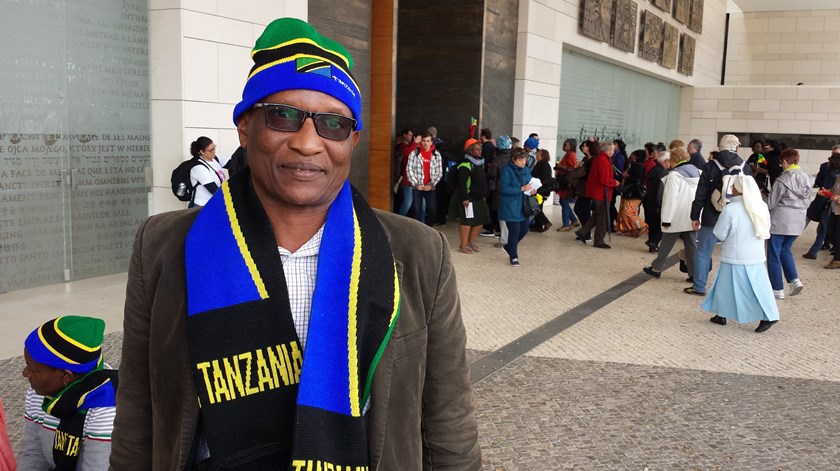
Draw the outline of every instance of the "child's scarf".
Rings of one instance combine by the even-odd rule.
[[[100,364],[99,369],[92,371],[66,387],[54,397],[45,397],[42,407],[46,413],[59,419],[60,421],[55,433],[53,448],[53,458],[56,471],[70,471],[75,470],[82,446],[85,420],[88,409],[96,407],[115,407],[115,392],[118,384],[117,371],[102,369]]]
[[[242,170],[221,188],[201,211],[186,238],[186,257],[188,317],[186,326],[195,384],[201,409],[202,432],[207,441],[213,468],[244,466],[250,469],[338,469],[367,469],[369,462],[365,416],[374,372],[398,317],[400,295],[395,265],[388,240],[376,216],[358,192],[346,182],[328,212],[318,259],[318,267],[305,352],[301,351],[290,308],[282,264],[270,223],[252,188],[249,170]]]

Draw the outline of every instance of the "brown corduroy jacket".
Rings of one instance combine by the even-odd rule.
[[[446,240],[437,232],[403,216],[375,211],[391,242],[400,281],[401,297],[400,317],[373,378],[369,424],[370,470],[480,470],[481,459],[465,348],[466,340],[455,277]],[[191,371],[185,330],[186,302],[184,239],[199,210],[186,210],[152,216],[138,230],[130,263],[125,310],[123,346],[115,426],[112,439],[111,470],[184,470],[196,436],[199,408]]]

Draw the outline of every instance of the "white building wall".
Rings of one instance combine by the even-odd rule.
[[[757,12],[730,14],[730,32],[726,64],[726,85],[760,84],[771,85],[795,85],[799,82],[809,86],[840,84],[840,9],[828,10]]]
[[[725,86],[720,86],[726,19],[726,0],[706,0],[702,35],[691,31],[645,0],[638,0],[637,28],[641,21],[641,10],[649,9],[697,39],[693,77],[689,77],[638,57],[638,41],[634,55],[582,35],[579,31],[580,0],[523,0],[520,4],[513,135],[526,137],[531,132],[540,133],[542,148],[556,149],[562,50],[565,46],[609,62],[683,85],[679,132],[679,137],[685,141],[699,137],[704,143],[704,153],[716,148],[717,133],[725,131],[742,132],[821,134],[840,134],[840,10],[733,13],[730,17],[730,33],[727,55]],[[803,167],[812,174],[827,156],[826,151],[801,151]],[[747,147],[741,153],[749,155]],[[794,86],[801,81],[805,86]]]
[[[684,88],[682,95],[680,134],[683,139],[698,137],[713,148],[717,133],[729,131],[742,132],[840,135],[840,9],[829,10],[734,13],[730,15],[730,33],[727,52],[725,86]],[[829,151],[800,150],[802,168],[814,175],[820,164],[826,161]],[[749,156],[749,143],[742,143],[741,155]]]
[[[189,157],[189,144],[201,135],[207,136],[216,143],[218,156],[228,157],[238,148],[238,139],[232,119],[233,106],[240,100],[242,89],[251,66],[250,51],[267,23],[277,18],[288,16],[307,19],[307,0],[150,0],[149,24],[152,164],[154,186],[150,198],[150,214],[184,208],[187,204],[179,201],[171,194],[170,173],[179,163]]]
[[[541,148],[556,149],[557,121],[563,46],[567,46],[605,61],[617,63],[625,67],[663,79],[690,86],[707,86],[719,84],[723,60],[723,43],[726,15],[726,0],[705,0],[702,34],[695,33],[646,0],[638,0],[637,28],[641,25],[642,11],[648,9],[677,27],[682,32],[686,32],[697,39],[693,76],[687,76],[638,57],[639,42],[637,38],[636,51],[631,54],[582,35],[579,31],[580,0],[522,0],[520,4],[513,135],[527,137],[532,131],[541,135]]]
[[[773,86],[721,86],[711,87],[684,88],[680,127],[682,139],[699,138],[704,142],[704,152],[715,149],[718,132],[788,133],[801,134],[840,135],[840,87],[822,86],[807,87]],[[830,152],[822,150],[800,150],[801,165],[808,174],[816,174],[820,163],[825,162]],[[742,142],[743,147],[739,153],[745,157],[750,155],[749,143]]]

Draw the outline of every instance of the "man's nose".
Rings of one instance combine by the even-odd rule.
[[[317,132],[315,125],[314,119],[310,116],[305,118],[301,128],[290,137],[289,144],[290,148],[296,150],[303,155],[313,155],[323,150],[323,138]]]

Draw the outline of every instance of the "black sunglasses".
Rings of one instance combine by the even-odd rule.
[[[264,108],[266,126],[277,131],[294,132],[300,130],[306,118],[312,117],[318,135],[327,139],[339,141],[345,140],[349,137],[356,125],[356,120],[342,115],[330,113],[319,113],[302,110],[285,104],[265,103],[255,103],[252,108]]]

